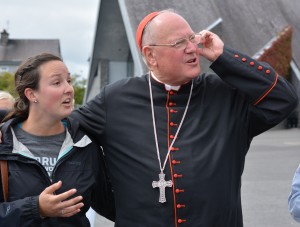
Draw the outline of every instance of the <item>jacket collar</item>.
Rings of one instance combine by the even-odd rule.
[[[64,156],[69,153],[72,149],[74,147],[83,147],[87,146],[92,142],[90,138],[86,135],[82,133],[78,130],[78,125],[76,124],[72,124],[72,122],[67,119],[64,119],[65,124],[67,125],[66,130],[66,137],[59,153],[58,159]],[[17,153],[30,158],[34,158],[31,152],[29,151],[25,145],[18,141],[12,128],[12,126],[19,123],[23,121],[25,119],[15,118],[10,120],[5,123],[4,124],[1,129],[3,133],[3,145],[6,144],[10,144],[12,147],[12,153],[17,154]]]

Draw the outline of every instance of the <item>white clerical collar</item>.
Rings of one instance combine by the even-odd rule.
[[[166,84],[162,82],[156,77],[152,71],[150,73],[153,78],[157,81],[165,85],[165,89],[168,91],[173,90],[178,91],[180,89],[181,85],[177,86],[174,86]]]

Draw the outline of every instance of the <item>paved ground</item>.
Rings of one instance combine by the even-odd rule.
[[[300,226],[300,225],[293,221],[287,210],[287,198],[289,194],[293,175],[300,162],[300,129],[289,129],[276,131],[278,130],[269,131],[257,137],[253,142],[250,150],[247,156],[242,185],[242,197],[244,216],[244,221],[245,227],[283,227]]]
[[[300,225],[293,221],[287,210],[287,198],[289,194],[293,174],[300,162],[300,129],[287,129],[285,130],[270,130],[255,138],[246,158],[246,162],[242,184],[242,198],[244,218],[244,227],[285,227],[300,226]],[[113,227],[113,223],[104,219],[99,216],[96,216],[94,227]]]

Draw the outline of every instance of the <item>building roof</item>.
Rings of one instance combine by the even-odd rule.
[[[223,1],[217,0],[205,1],[187,0],[183,1],[173,0],[162,0],[158,1],[140,0],[101,0],[99,7],[98,18],[92,55],[91,57],[88,89],[93,83],[93,78],[96,77],[99,60],[122,61],[132,57],[135,69],[135,76],[139,76],[147,71],[135,42],[135,31],[141,19],[151,12],[171,8],[175,10],[187,20],[195,32],[208,28],[219,35],[226,45],[252,56],[256,55],[271,40],[288,25],[293,26],[292,56],[296,65],[300,68],[300,5],[297,0],[254,0],[250,1],[244,0],[239,0]],[[209,67],[201,67],[206,71]]]
[[[58,39],[9,39],[8,34],[5,30],[1,33],[0,52],[0,62],[4,62],[8,64],[18,64],[22,61],[31,56],[38,54],[42,52],[48,52],[57,55],[61,57],[60,47],[60,43]]]
[[[124,0],[118,2],[123,2],[126,7],[120,9],[126,10],[129,17],[130,25],[134,33],[140,21],[145,15],[153,11],[169,8],[173,8],[189,22],[193,30],[197,32],[208,27],[215,22],[218,18],[222,18],[222,27],[218,30],[218,34],[223,39],[224,43],[250,55],[254,55],[258,51],[279,32],[288,25],[294,26],[294,40],[293,45],[294,53],[294,58],[297,63],[300,63],[300,5],[297,0],[266,0],[262,1],[258,0],[254,0],[250,1],[244,0],[218,1],[219,0],[203,1],[187,0],[183,1],[171,0],[152,1],[144,0]]]

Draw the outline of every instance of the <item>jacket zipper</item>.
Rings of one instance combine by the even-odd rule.
[[[73,152],[74,150],[74,146],[69,152],[60,159],[59,159],[54,168],[51,174],[52,175],[48,177],[51,183],[52,183],[55,178],[55,173],[57,169],[61,164],[62,163],[66,160],[75,152]]]

